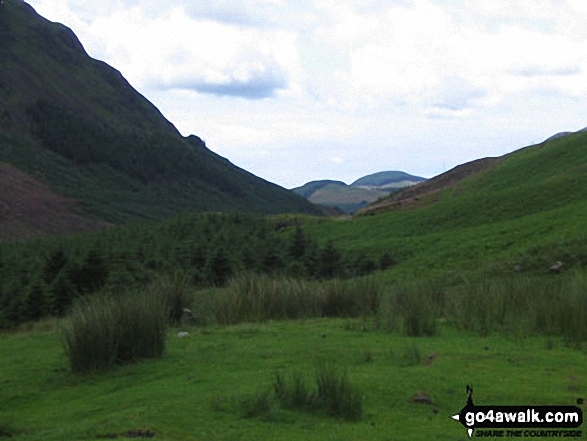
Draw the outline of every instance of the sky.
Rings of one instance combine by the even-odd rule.
[[[292,188],[317,179],[334,179],[350,183],[362,176],[385,170],[399,170],[429,178],[462,163],[488,156],[498,156],[541,141],[558,132],[579,130],[587,126],[587,0],[114,0],[28,0],[42,16],[72,28],[89,54],[117,68],[139,92],[156,105],[183,135],[196,134],[213,150],[234,164],[283,187]]]

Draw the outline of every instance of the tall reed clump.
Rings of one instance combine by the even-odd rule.
[[[163,301],[168,314],[169,319],[172,324],[176,324],[180,323],[185,314],[192,307],[194,299],[194,293],[190,286],[189,277],[185,274],[178,272],[171,275],[165,275],[154,280],[148,287],[149,295],[160,295]]]
[[[147,358],[157,358],[163,355],[165,347],[165,338],[168,318],[162,296],[153,294],[128,293],[124,295],[112,296],[102,294],[80,299],[73,307],[70,317],[62,329],[62,341],[72,372],[83,373]]]
[[[361,418],[363,410],[363,397],[360,391],[351,385],[346,370],[339,370],[333,365],[323,365],[318,370],[316,374],[316,379],[317,389],[315,397],[315,404],[319,407],[325,410],[327,414],[349,420],[357,420]]]
[[[322,283],[319,290],[321,309],[321,315],[325,317],[356,317],[360,315],[373,315],[378,312],[381,302],[383,291],[382,285],[372,278],[357,278],[359,279],[342,280],[336,279]]]
[[[288,278],[276,278],[261,274],[246,274],[231,279],[225,288],[217,292],[216,315],[217,321],[222,324],[232,324],[245,321],[257,322],[272,319],[292,319],[319,316],[319,305],[315,285],[309,282]]]
[[[232,324],[245,321],[257,321],[319,317],[356,317],[362,314],[375,314],[379,308],[383,291],[381,285],[371,278],[352,279],[343,281],[338,279],[321,283],[304,281],[285,277],[274,277],[260,274],[244,274],[229,280],[227,286],[216,293],[216,314],[217,322],[223,324]]]
[[[565,278],[551,280],[547,283],[537,280],[530,284],[532,294],[527,309],[534,320],[530,323],[533,331],[548,335],[561,335],[568,343],[576,343],[587,342],[587,277],[582,274],[574,274]],[[518,315],[524,314],[524,310],[518,310]]]
[[[326,413],[327,415],[351,421],[359,420],[363,413],[363,395],[360,390],[351,384],[346,370],[341,369],[332,364],[322,364],[317,368],[315,378],[316,387],[313,391],[307,386],[305,377],[298,372],[294,372],[289,379],[281,372],[277,372],[274,376],[273,383],[274,394],[282,406],[286,408],[311,412],[320,411]]]
[[[476,284],[468,284],[454,289],[451,293],[452,302],[448,313],[462,328],[484,335],[496,332],[520,336],[532,334],[560,335],[570,342],[587,342],[587,277],[576,274],[564,278],[523,277],[500,280],[489,280]]]
[[[410,284],[400,284],[392,287],[389,295],[383,305],[381,313],[383,317],[384,327],[389,331],[399,331],[408,336],[433,336],[439,332],[438,319],[443,313],[445,301],[445,292],[443,287],[434,283],[415,282]]]

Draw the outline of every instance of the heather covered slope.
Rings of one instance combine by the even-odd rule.
[[[46,182],[56,193],[79,201],[75,209],[86,216],[115,223],[141,218],[160,218],[183,211],[251,211],[263,213],[297,212],[318,213],[316,208],[299,196],[244,171],[209,150],[198,136],[182,137],[172,124],[146,99],[141,95],[113,67],[89,57],[72,31],[63,25],[49,22],[40,16],[27,4],[19,0],[6,0],[0,7],[0,134],[0,161],[14,165],[22,171]]]
[[[66,232],[75,232],[107,227],[106,222],[100,222],[85,218],[76,213],[72,209],[76,201],[57,195],[41,182],[32,178],[14,167],[0,162],[0,240],[8,240],[16,238],[26,238],[41,235],[54,235]]]

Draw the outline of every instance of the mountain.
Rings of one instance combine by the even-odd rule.
[[[376,173],[360,178],[350,185],[354,187],[366,188],[387,189],[393,190],[411,186],[421,182],[426,181],[426,179],[421,177],[416,176],[400,171],[385,171]]]
[[[99,223],[121,223],[143,218],[157,219],[185,211],[252,211],[262,213],[302,213],[319,214],[319,210],[300,196],[242,170],[208,149],[198,136],[183,137],[158,109],[132,87],[119,72],[105,63],[89,57],[73,32],[66,26],[48,21],[36,13],[32,7],[20,0],[4,0],[0,5],[0,164],[9,164],[20,171],[15,175],[70,201],[61,207],[68,212]],[[21,205],[32,206],[44,203],[38,198],[42,192],[32,199],[24,192],[20,200]],[[4,216],[0,221],[0,235],[12,228]],[[26,219],[22,218],[24,237],[35,230],[26,226]],[[77,228],[58,222],[64,226],[60,231],[67,232]],[[0,188],[0,193],[6,193],[6,188]]]
[[[385,171],[365,176],[348,185],[342,181],[326,180],[313,181],[292,190],[307,199],[312,203],[328,207],[336,207],[344,213],[351,214],[373,202],[390,194],[398,189],[414,185],[427,179],[415,176],[399,171]]]
[[[498,158],[484,158],[460,165],[451,170],[422,183],[395,193],[360,211],[358,215],[368,215],[425,208],[431,206],[452,206],[451,210],[471,213],[471,219],[483,212],[485,217],[498,218],[505,216],[524,216],[558,207],[565,204],[587,200],[587,156],[585,150],[587,143],[587,131],[582,130],[567,135],[555,137],[536,145],[523,148]]]

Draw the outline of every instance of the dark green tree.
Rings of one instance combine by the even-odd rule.
[[[65,273],[60,273],[53,282],[50,288],[50,303],[52,313],[60,317],[65,316],[70,309],[76,292],[75,288]]]
[[[45,283],[50,285],[67,263],[67,257],[63,250],[60,248],[56,250],[46,259],[43,271]]]
[[[306,244],[306,249],[302,261],[305,268],[305,272],[307,276],[312,278],[319,277],[320,271],[320,254],[318,244],[313,240],[308,240]]]
[[[285,266],[285,262],[283,256],[284,245],[280,238],[276,237],[271,237],[261,245],[260,253],[261,257],[261,271],[265,273],[274,273],[284,268]]]
[[[216,286],[223,286],[232,274],[232,268],[230,260],[226,251],[223,247],[218,247],[208,262],[208,278],[211,283]]]
[[[296,226],[295,232],[292,237],[292,242],[290,248],[290,256],[297,260],[301,259],[304,255],[306,251],[306,239],[303,231],[300,226]]]
[[[36,277],[28,286],[23,304],[22,317],[26,320],[30,320],[37,321],[41,318],[46,315],[46,295],[47,287],[41,279],[40,277]]]
[[[352,261],[350,272],[357,276],[362,276],[367,275],[371,273],[377,269],[377,265],[374,259],[369,256],[363,251],[358,253],[356,257]]]
[[[382,271],[383,270],[387,269],[396,264],[396,263],[392,256],[386,251],[387,252],[384,252],[380,259],[379,263],[379,267]]]
[[[325,247],[320,253],[320,259],[319,263],[320,269],[319,276],[325,278],[332,278],[340,275],[341,271],[341,260],[342,256],[341,252],[337,249],[333,241],[329,241]]]
[[[91,250],[80,267],[72,266],[70,273],[70,279],[76,288],[77,292],[82,293],[91,293],[98,290],[104,286],[108,277],[108,268],[104,259],[98,251]]]

